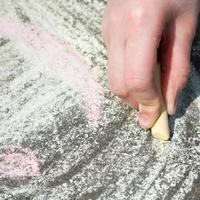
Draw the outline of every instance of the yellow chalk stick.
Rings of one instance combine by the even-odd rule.
[[[151,132],[153,136],[154,137],[161,140],[168,140],[170,136],[169,124],[168,119],[168,113],[167,113],[163,98],[161,86],[160,73],[160,66],[159,63],[156,67],[155,71],[156,85],[158,89],[160,97],[161,105],[161,112],[160,116],[154,125],[151,129]]]

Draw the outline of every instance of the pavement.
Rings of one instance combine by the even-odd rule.
[[[105,1],[101,0],[6,0],[0,0],[0,200],[106,200],[200,200],[200,194],[200,54],[200,27],[197,33],[193,46],[191,59],[193,67],[189,81],[178,102],[178,110],[175,116],[170,118],[171,139],[166,142],[154,139],[148,130],[141,129],[137,123],[137,112],[123,104],[120,100],[111,93],[108,87],[106,75],[106,51],[100,33],[100,27]]]

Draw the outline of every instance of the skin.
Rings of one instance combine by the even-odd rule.
[[[190,71],[190,59],[191,47],[195,34],[200,8],[200,0],[145,0],[108,0],[102,22],[102,36],[106,45],[108,53],[108,67],[107,71],[109,84],[111,91],[122,99],[127,104],[139,110],[139,123],[142,128],[151,128],[160,114],[160,101],[157,89],[155,85],[154,69],[157,61],[161,63],[162,68],[161,70],[162,92],[169,115],[175,114],[176,110],[177,100],[188,79]]]

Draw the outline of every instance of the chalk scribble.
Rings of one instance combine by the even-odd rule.
[[[33,153],[29,148],[24,148],[16,146],[4,146],[0,148],[0,178],[21,178],[28,177],[37,176],[40,174],[39,169],[39,164],[37,159]]]
[[[16,46],[19,50],[24,52],[28,55],[37,63],[37,69],[42,71],[42,72],[61,80],[76,91],[80,93],[83,98],[85,104],[89,126],[94,128],[98,126],[98,121],[100,117],[103,94],[101,86],[97,82],[94,78],[94,75],[90,72],[88,67],[85,63],[81,55],[78,54],[70,47],[44,31],[39,29],[32,25],[15,21],[8,19],[0,19],[0,37],[6,38],[15,41]]]

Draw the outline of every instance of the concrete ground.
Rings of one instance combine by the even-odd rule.
[[[193,67],[190,79],[180,98],[177,114],[170,119],[171,141],[163,142],[152,138],[149,132],[140,128],[137,124],[137,112],[122,104],[108,89],[106,77],[106,53],[100,34],[100,29],[101,18],[105,4],[104,0],[0,0],[0,200],[91,200],[98,199],[107,200],[200,200],[200,55],[200,29],[193,44],[192,61]]]

